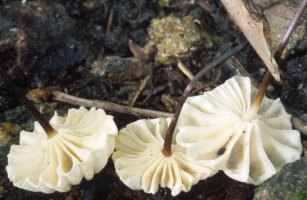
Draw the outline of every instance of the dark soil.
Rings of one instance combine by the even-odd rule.
[[[105,100],[125,105],[129,103],[141,82],[147,75],[152,74],[151,80],[136,102],[135,106],[154,110],[169,111],[175,108],[172,104],[170,108],[162,97],[168,94],[175,103],[178,99],[189,81],[174,64],[168,65],[134,58],[128,47],[128,42],[131,38],[137,45],[144,46],[148,40],[147,29],[152,19],[160,18],[170,15],[178,16],[193,15],[199,22],[201,27],[214,36],[221,37],[224,42],[209,49],[200,48],[182,59],[183,63],[195,74],[215,58],[245,39],[230,22],[221,6],[215,1],[204,1],[210,10],[204,11],[198,4],[188,4],[178,0],[172,0],[169,7],[162,7],[156,1],[140,0],[80,0],[28,1],[25,5],[18,1],[0,0],[0,67],[6,70],[13,79],[25,92],[34,88],[55,85],[71,94],[81,97]],[[1,197],[5,199],[98,199],[160,199],[253,199],[253,186],[232,180],[222,173],[216,175],[195,185],[189,193],[182,193],[175,198],[171,197],[169,191],[162,189],[155,195],[147,194],[141,191],[132,191],[121,183],[114,170],[112,161],[109,161],[108,166],[91,181],[85,181],[79,186],[74,186],[71,192],[62,194],[56,193],[49,195],[28,192],[14,187],[7,180],[3,184],[7,191]],[[292,54],[281,63],[283,85],[274,84],[274,88],[270,90],[270,97],[281,97],[287,108],[303,119],[306,115],[307,109],[307,67],[306,49],[300,47],[292,50]],[[19,103],[0,79],[0,114],[0,122],[8,122],[17,123],[24,127],[33,120],[28,112]],[[259,69],[265,67],[251,47],[247,45],[236,57],[254,80],[258,83],[262,79]],[[225,64],[222,68],[213,70],[204,77],[204,83],[210,83],[219,75],[217,82],[205,89],[209,90],[235,74],[236,65]],[[110,113],[115,115],[115,119],[119,126],[123,126],[129,122],[134,121],[137,117]],[[1,153],[1,177],[6,177],[5,170],[7,148],[2,148]],[[65,111],[69,106],[57,103],[48,105],[53,112],[57,108]],[[97,63],[105,65],[108,72],[102,75],[98,71],[94,70]],[[113,18],[108,29],[111,13],[113,13]],[[18,142],[17,136],[13,142]]]

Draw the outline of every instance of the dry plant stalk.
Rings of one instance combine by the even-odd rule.
[[[271,73],[275,80],[280,81],[280,76],[277,63],[274,58],[270,50],[270,48],[265,38],[263,30],[264,26],[262,20],[255,20],[250,14],[244,5],[244,2],[241,0],[221,0],[221,2],[227,10],[230,17],[240,29],[243,33],[249,42],[263,61],[266,66]]]
[[[26,96],[30,100],[36,102],[43,101],[47,101],[51,100],[59,102],[66,103],[79,106],[90,107],[100,108],[109,111],[114,112],[131,115],[140,116],[151,118],[163,117],[167,118],[172,116],[172,113],[165,112],[146,109],[138,108],[127,106],[120,105],[115,103],[99,100],[94,100],[82,98],[70,95],[62,92],[56,87],[51,87],[44,88],[39,88],[29,91]]]

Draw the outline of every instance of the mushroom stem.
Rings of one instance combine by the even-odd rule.
[[[271,73],[267,70],[265,76],[262,81],[258,91],[248,111],[242,117],[243,120],[248,121],[252,120],[257,113],[260,107],[270,81],[272,78],[272,77]]]
[[[230,57],[240,50],[245,46],[245,43],[241,43],[235,47],[224,54],[212,62],[204,68],[198,73],[195,76],[190,82],[185,89],[183,94],[180,99],[175,111],[165,137],[164,145],[162,151],[163,155],[167,157],[172,155],[171,149],[173,136],[179,117],[185,101],[188,98],[191,91],[202,77],[209,71],[218,65],[222,63],[228,59]]]
[[[7,73],[2,70],[2,68],[0,68],[0,74],[3,80],[9,85],[10,89],[15,96],[16,94],[17,99],[26,106],[26,107],[32,114],[40,124],[43,128],[48,136],[48,138],[51,138],[56,135],[57,132],[55,130],[49,123],[46,119],[36,108],[23,94],[21,90],[16,86],[7,74]]]
[[[271,81],[272,77],[271,72],[267,71],[258,91],[252,103],[250,109],[244,114],[243,119],[248,121],[252,119],[258,111],[259,109],[265,94],[270,81]],[[294,30],[294,29],[298,22],[305,9],[307,4],[307,0],[304,0],[301,4],[297,11],[288,28],[274,56],[277,62],[278,63],[279,63],[283,52]]]

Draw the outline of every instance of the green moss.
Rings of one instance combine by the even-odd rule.
[[[293,192],[292,192],[289,194],[287,199],[296,200],[306,200],[307,198],[307,190],[297,190]]]

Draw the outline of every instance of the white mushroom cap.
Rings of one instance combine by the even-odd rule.
[[[51,126],[57,131],[56,135],[49,139],[44,130],[39,123],[34,122],[34,132],[21,131],[20,136],[20,145],[12,145],[8,157],[8,165],[6,168],[9,178],[16,187],[36,192],[51,193],[55,191],[64,192],[69,190],[72,185],[79,184],[83,177],[88,180],[92,178],[94,174],[102,170],[106,164],[109,157],[114,149],[116,136],[118,131],[112,116],[107,115],[102,109],[91,108],[90,111],[82,107],[79,109],[70,109],[66,118],[58,116],[56,112],[50,121]]]
[[[252,87],[249,78],[239,76],[235,76],[213,90],[202,95],[188,98],[183,108],[178,124],[178,131],[176,139],[177,143],[188,148],[188,154],[203,165],[210,166],[223,171],[230,177],[239,181],[255,184],[259,184],[273,175],[285,165],[299,159],[302,152],[302,148],[299,131],[292,130],[290,118],[279,99],[273,100],[264,97],[259,112],[254,108],[250,109],[251,105],[251,101],[255,95],[256,89]]]
[[[159,185],[164,188],[167,187],[172,191],[171,193],[174,197],[182,191],[188,192],[195,183],[212,175],[217,171],[210,168],[199,165],[192,161],[186,154],[186,149],[175,144],[172,145],[172,155],[168,157],[164,156],[162,150],[164,142],[164,138],[171,119],[159,118],[158,119],[146,120],[139,120],[130,124],[129,123],[125,129],[120,130],[119,135],[116,140],[116,150],[113,154],[112,158],[114,162],[116,171],[122,181],[130,188],[136,190],[142,189],[147,193],[155,193],[159,190]]]

